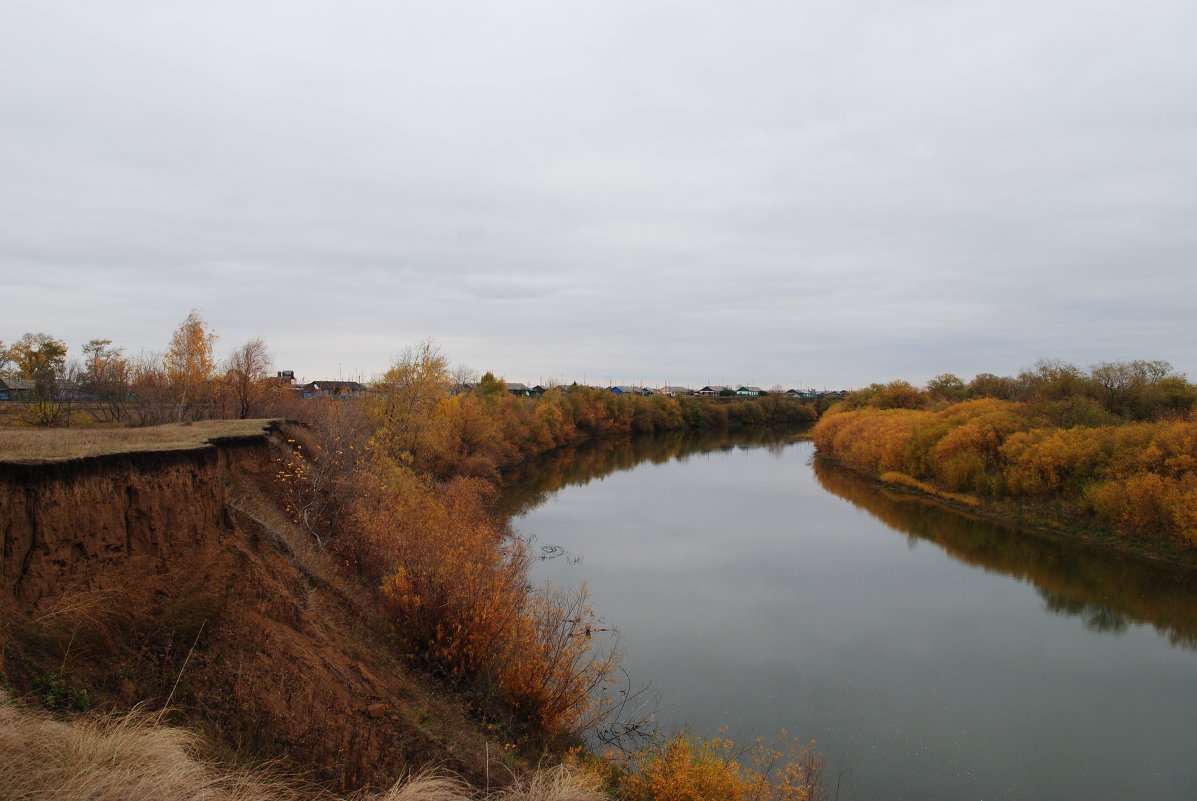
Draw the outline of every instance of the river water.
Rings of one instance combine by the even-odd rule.
[[[594,608],[618,630],[632,680],[652,687],[660,726],[712,734],[723,727],[741,741],[780,732],[817,741],[840,799],[1086,799],[1197,799],[1197,582],[1191,572],[1057,537],[1021,532],[957,514],[920,499],[875,488],[846,470],[815,460],[811,443],[757,436],[756,440],[676,437],[600,444],[536,464],[505,495],[516,530],[567,555],[538,563],[537,578],[588,586]]]

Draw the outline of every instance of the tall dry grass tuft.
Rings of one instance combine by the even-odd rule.
[[[377,795],[363,796],[360,801],[464,801],[473,795],[472,788],[461,778],[453,775],[440,773],[432,770],[423,770],[397,783],[384,793]]]
[[[568,765],[560,765],[555,767],[536,771],[516,781],[499,795],[497,801],[604,801],[608,798],[601,790],[601,778]]]
[[[67,724],[17,708],[0,692],[0,801],[125,801],[129,799],[154,799],[158,801],[180,801],[201,798],[213,801],[297,801],[304,796],[284,782],[261,774],[221,770],[197,757],[200,744],[198,736],[178,729],[152,726],[144,715],[134,714]]]

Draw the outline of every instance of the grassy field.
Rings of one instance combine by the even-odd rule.
[[[200,447],[213,438],[260,434],[269,423],[268,419],[250,420],[223,420],[201,421],[187,425],[173,424],[142,428],[65,428],[45,429],[12,426],[0,427],[0,462],[32,463],[62,460],[111,453],[183,449]]]

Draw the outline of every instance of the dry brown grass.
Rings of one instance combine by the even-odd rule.
[[[78,723],[65,723],[15,708],[0,692],[0,801],[124,801],[128,799],[155,799],[162,801],[203,798],[212,801],[297,801],[304,797],[287,784],[264,775],[220,769],[198,758],[199,737],[179,729],[151,726],[147,718],[137,714]]]
[[[136,713],[63,723],[45,715],[18,708],[0,690],[0,801],[125,801],[129,799],[231,801],[335,801],[334,797],[290,779],[259,770],[233,769],[202,759],[203,743],[198,735],[176,728],[154,725],[152,715]],[[516,779],[509,787],[489,796],[492,801],[605,801],[595,778],[573,768],[558,766]],[[452,774],[427,769],[401,781],[382,794],[356,794],[351,801],[468,801],[488,797]]]
[[[0,462],[33,463],[56,461],[112,453],[185,449],[202,447],[213,438],[260,434],[271,421],[257,418],[253,420],[220,420],[198,421],[189,425],[170,424],[143,428],[76,428],[44,429],[20,426],[0,426]]]
[[[980,500],[972,495],[949,492],[900,472],[894,471],[889,471],[880,475],[879,480],[887,484],[903,487],[921,492],[929,495],[975,508],[980,506]]]
[[[560,765],[552,768],[541,769],[518,779],[498,796],[497,801],[606,801],[607,797],[598,789],[602,781],[596,776],[566,765]]]

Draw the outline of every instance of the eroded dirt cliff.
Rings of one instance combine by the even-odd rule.
[[[273,493],[275,447],[265,435],[216,441],[193,450],[109,455],[36,465],[0,464],[0,642],[4,683],[27,698],[58,707],[171,709],[164,719],[199,726],[238,759],[274,759],[335,790],[385,786],[408,771],[435,762],[478,779],[485,773],[485,734],[465,715],[462,702],[436,682],[410,668],[390,644],[386,625],[374,611],[370,592],[341,575],[330,557],[307,542],[281,511]],[[495,735],[490,750],[501,749],[502,737]]]

